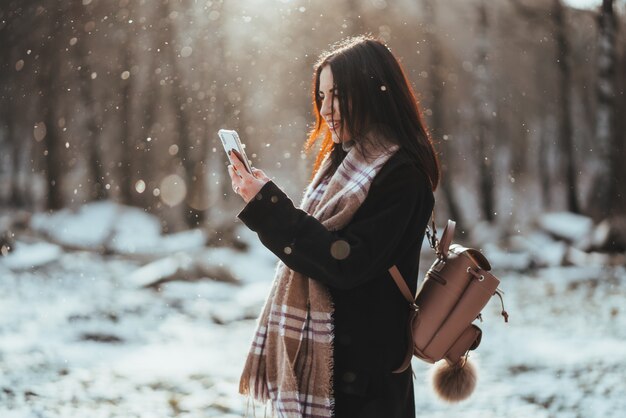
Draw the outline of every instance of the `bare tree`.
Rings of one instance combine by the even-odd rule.
[[[193,207],[188,203],[195,198],[190,193],[202,193],[206,192],[196,183],[202,182],[203,177],[201,168],[204,155],[197,157],[199,141],[205,141],[204,139],[196,141],[198,144],[194,143],[189,108],[186,102],[187,94],[185,86],[184,73],[179,62],[179,56],[176,50],[176,29],[169,17],[172,11],[170,2],[161,2],[161,17],[163,24],[163,31],[169,34],[170,44],[166,49],[173,76],[173,81],[171,93],[174,106],[176,131],[179,142],[179,152],[181,163],[185,172],[188,194],[183,204],[183,214],[188,226],[197,226],[204,222],[204,212]]]
[[[99,114],[92,84],[93,80],[91,76],[93,72],[89,61],[88,40],[87,36],[80,36],[80,26],[84,25],[85,20],[92,20],[88,7],[83,6],[80,2],[73,2],[70,10],[70,14],[77,25],[73,28],[77,41],[75,49],[75,53],[78,64],[77,70],[78,74],[78,89],[81,101],[79,110],[86,114],[86,130],[87,136],[84,146],[86,146],[89,175],[87,181],[91,186],[89,193],[90,197],[97,200],[106,199],[108,194],[104,185],[105,177],[102,162],[100,143],[101,139],[100,132]]]
[[[567,27],[565,15],[567,11],[560,0],[553,0],[552,14],[552,18],[555,25],[555,38],[557,45],[557,61],[560,74],[560,102],[562,107],[560,117],[559,142],[561,149],[562,156],[561,163],[566,186],[567,206],[570,211],[576,213],[580,212],[577,195],[578,195],[578,189],[576,173],[576,166],[574,153],[572,120],[571,113],[571,75],[570,52],[570,45],[567,33]]]
[[[167,45],[169,35],[157,27],[156,31],[147,34],[144,49],[138,48],[135,53],[145,64],[145,72],[142,78],[143,83],[134,88],[133,94],[136,99],[137,109],[135,130],[137,139],[135,143],[136,147],[132,163],[134,171],[141,178],[146,179],[146,185],[155,185],[149,180],[160,177],[158,164],[153,163],[154,154],[153,149],[157,149],[155,139],[160,137],[162,130],[159,121],[159,113],[162,109],[163,101],[162,88],[160,84],[161,62],[162,57],[160,53],[162,45]],[[152,193],[134,194],[134,204],[144,207],[151,208],[154,197]],[[137,10],[136,14],[145,14],[143,10]]]
[[[626,120],[622,117],[618,117],[616,123],[616,132],[613,137],[614,141],[613,146],[611,163],[613,168],[613,182],[611,210],[610,215],[619,217],[626,215],[626,192],[623,186],[626,182],[626,164],[624,164],[623,157],[626,153]],[[618,115],[626,115],[626,79],[624,76],[626,73],[626,42],[622,42],[622,48],[621,59],[615,58],[619,60],[616,66],[618,68],[615,89],[619,94],[621,100],[616,98],[615,103],[615,107],[618,111]],[[626,21],[622,14],[622,28]],[[616,26],[616,39],[618,30]]]
[[[18,187],[19,155],[19,143],[16,139],[16,118],[13,111],[15,104],[13,99],[15,82],[11,65],[13,61],[12,52],[15,39],[15,33],[14,22],[17,18],[8,7],[0,6],[0,109],[3,109],[0,113],[0,175],[4,175],[4,169],[8,168],[7,173],[9,185],[9,203],[16,206],[21,206],[21,192]]]
[[[477,116],[477,135],[476,139],[478,164],[480,169],[479,180],[480,203],[483,215],[486,220],[493,222],[495,218],[494,185],[495,178],[494,173],[494,151],[493,130],[491,125],[492,115],[494,111],[493,101],[489,93],[490,73],[488,59],[489,46],[488,33],[488,19],[486,6],[484,0],[480,2],[478,10],[479,16],[478,33],[476,53],[476,65],[474,71],[476,81],[474,89],[474,98],[476,102]]]
[[[537,166],[538,170],[543,207],[548,208],[552,207],[552,183],[550,180],[549,157],[550,147],[550,126],[549,122],[552,120],[552,116],[550,115],[543,119],[539,140],[538,155],[538,162]]]
[[[133,196],[133,181],[135,177],[133,174],[134,166],[135,142],[132,133],[131,125],[132,117],[132,105],[131,101],[132,87],[133,80],[130,76],[131,62],[131,44],[127,40],[122,45],[120,54],[122,61],[121,63],[124,70],[121,83],[120,114],[122,151],[120,161],[121,174],[120,183],[120,192],[123,203],[133,204],[134,200]]]
[[[212,102],[209,120],[216,126],[220,125],[224,119],[226,114],[224,103],[226,99],[224,88],[225,83],[223,71],[215,71],[212,75],[212,81],[210,89],[212,97],[216,98]],[[216,33],[216,37],[214,40],[215,48],[214,50],[219,62],[225,61],[225,54],[226,42],[222,33]],[[219,171],[221,180],[220,187],[220,192],[222,197],[230,195],[231,183],[229,176],[224,167]],[[217,148],[221,147],[213,133],[212,137],[214,144]],[[216,161],[222,161],[221,155]],[[224,199],[220,199],[217,203],[222,203]]]
[[[441,73],[442,69],[442,59],[440,47],[435,31],[436,21],[436,10],[433,0],[422,0],[422,4],[424,11],[425,40],[429,48],[429,60],[431,69],[430,73],[431,83],[431,103],[432,115],[431,124],[435,137],[443,134],[444,130],[445,122],[443,117],[444,113],[444,107],[443,86]],[[442,190],[448,207],[450,217],[456,221],[459,229],[462,229],[464,220],[462,219],[461,212],[455,198],[451,179],[448,175],[448,169],[452,156],[452,151],[446,141],[439,141],[439,151],[442,156],[442,169],[443,173],[441,181]]]
[[[594,165],[594,178],[587,203],[587,212],[597,219],[601,219],[610,215],[616,207],[616,200],[619,184],[616,183],[618,168],[616,164],[616,159],[611,157],[613,150],[618,148],[618,142],[616,124],[617,108],[619,104],[616,98],[616,37],[617,27],[612,0],[604,0],[598,18],[598,24],[599,30],[597,46],[597,80],[596,84],[597,102],[595,128],[595,141],[598,157]]]
[[[47,183],[47,209],[52,210],[62,209],[64,202],[63,196],[64,162],[61,146],[61,140],[56,121],[56,110],[58,103],[60,76],[60,40],[64,11],[61,4],[56,4],[41,13],[43,27],[47,28],[47,33],[41,45],[38,81],[40,92],[40,105],[43,125],[40,129],[43,135],[44,153],[44,164]]]
[[[28,68],[37,68],[35,58],[30,55],[23,56],[17,51],[25,44],[34,43],[32,39],[46,32],[48,28],[40,27],[37,31],[32,30],[37,3],[33,0],[25,0],[4,3],[0,5],[0,110],[0,129],[5,131],[0,136],[4,135],[6,149],[1,150],[4,158],[3,167],[8,167],[8,203],[15,207],[23,207],[33,202],[28,190],[28,177],[32,171],[25,168],[32,147],[31,142],[20,140],[24,132],[25,113],[22,109],[28,109],[32,95],[27,89],[28,79],[34,75]],[[41,15],[36,19],[43,20]],[[32,134],[32,124],[29,128]]]

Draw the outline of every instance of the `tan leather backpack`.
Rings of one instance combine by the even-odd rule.
[[[481,341],[482,331],[473,322],[477,319],[482,320],[481,311],[493,295],[498,295],[502,304],[502,315],[508,323],[508,314],[504,309],[501,292],[498,288],[500,280],[490,273],[491,267],[484,255],[478,250],[451,243],[455,228],[455,222],[449,220],[439,242],[436,237],[436,232],[433,220],[432,225],[433,235],[428,234],[431,245],[436,250],[437,258],[428,271],[424,280],[419,287],[414,298],[395,264],[388,270],[407,301],[411,310],[408,324],[409,344],[403,364],[393,373],[400,373],[407,369],[413,355],[431,364],[445,358],[449,366],[464,365],[469,351],[475,349]]]

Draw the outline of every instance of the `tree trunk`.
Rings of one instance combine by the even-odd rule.
[[[120,159],[121,167],[120,189],[122,201],[127,204],[132,205],[134,201],[133,196],[133,158],[135,151],[135,144],[132,137],[131,122],[131,95],[132,79],[130,76],[126,79],[121,81],[122,85],[120,110],[121,134],[122,151]],[[131,67],[130,56],[130,43],[126,42],[122,47],[122,62],[124,71],[130,71]]]
[[[495,179],[494,172],[494,151],[493,130],[491,122],[494,110],[493,101],[490,96],[489,91],[490,76],[488,58],[488,20],[486,6],[483,0],[479,6],[479,29],[476,54],[476,64],[474,72],[476,80],[474,91],[474,98],[476,102],[478,131],[476,141],[479,172],[480,205],[484,219],[490,222],[495,221],[494,183]]]
[[[159,68],[161,56],[155,52],[159,47],[167,42],[165,38],[166,34],[159,33],[153,46],[156,45],[152,50],[149,56],[148,74],[145,82],[141,87],[136,89],[136,94],[138,98],[141,115],[138,119],[140,123],[137,143],[139,148],[138,154],[139,158],[134,159],[133,166],[139,177],[145,180],[147,188],[144,193],[134,195],[134,200],[138,206],[151,210],[154,202],[154,196],[149,185],[155,184],[148,180],[157,178],[161,175],[157,170],[152,162],[151,148],[155,142],[155,138],[161,137],[158,133],[154,131],[158,113],[161,108],[161,96],[162,88],[159,84],[159,78],[155,74],[155,70]],[[149,141],[145,138],[153,138]]]
[[[591,189],[587,203],[587,211],[594,219],[598,220],[608,217],[616,207],[616,197],[618,189],[615,160],[612,156],[617,145],[616,114],[618,103],[615,96],[616,84],[616,20],[613,9],[613,0],[604,0],[598,18],[599,31],[597,48],[598,52],[597,61],[597,82],[596,86],[597,102],[595,133],[595,147],[597,154],[594,166],[594,176]]]
[[[16,116],[14,113],[14,104],[10,98],[6,98],[6,110],[5,112],[7,141],[10,147],[11,160],[10,187],[9,201],[11,206],[18,208],[22,207],[26,204],[24,197],[25,192],[20,174],[21,170],[22,152],[22,143],[18,138],[16,130]]]
[[[538,163],[537,165],[539,178],[542,201],[543,208],[550,209],[552,206],[552,190],[550,178],[549,161],[548,154],[549,156],[550,148],[549,144],[550,136],[546,131],[548,128],[545,118],[541,125],[541,129],[539,138],[538,157],[537,155]]]
[[[622,117],[617,119],[617,124],[616,133],[613,137],[615,141],[612,154],[612,161],[615,185],[613,191],[614,201],[612,207],[612,215],[617,215],[626,213],[626,191],[624,186],[626,183],[626,165],[623,160],[626,153],[626,120]],[[619,115],[626,115],[626,95],[624,90],[626,87],[626,77],[623,76],[626,72],[626,48],[621,53],[621,60],[617,67],[619,69],[618,74],[623,75],[617,78],[617,82],[616,91],[619,91],[621,99],[616,104],[616,108],[620,109]],[[626,47],[626,43],[622,44]]]
[[[213,177],[217,182],[210,181],[216,190],[216,196],[208,202],[210,213],[221,213],[222,208],[233,196],[230,178],[226,168],[227,158],[224,154],[221,142],[217,136],[217,132],[227,118],[225,104],[227,97],[225,85],[228,75],[218,63],[227,63],[226,51],[227,45],[225,32],[222,28],[224,24],[224,18],[229,11],[225,10],[227,5],[223,2],[214,2],[213,9],[219,11],[221,17],[212,24],[217,25],[214,29],[215,35],[208,46],[211,50],[217,64],[207,69],[212,72],[205,75],[206,79],[210,81],[209,91],[210,101],[206,126],[208,133],[207,138],[210,142],[210,147],[217,149],[209,158],[211,163],[216,165],[217,176]],[[215,220],[219,223],[218,216],[209,217],[209,223]],[[209,194],[209,189],[204,191]]]
[[[167,47],[169,59],[173,74],[172,97],[175,108],[176,131],[178,132],[179,144],[179,155],[185,173],[187,189],[187,196],[183,202],[183,212],[186,223],[191,227],[196,227],[204,222],[205,218],[204,210],[199,210],[190,204],[195,201],[197,193],[206,193],[202,188],[202,183],[200,179],[202,171],[202,166],[205,156],[201,155],[198,161],[192,156],[198,154],[199,143],[194,145],[190,129],[190,124],[186,100],[186,93],[182,82],[181,71],[175,47],[175,31],[168,17],[171,11],[170,3],[162,3],[163,10],[161,16],[165,22],[165,30],[173,41]]]
[[[6,27],[11,23],[0,23],[0,108],[2,111],[0,114],[0,177],[3,175],[8,163],[6,155],[12,152],[14,145],[13,140],[13,136],[12,116],[10,112],[13,106],[12,99],[14,94],[11,87],[13,84],[11,75],[9,62],[11,62],[11,49],[9,35],[10,30]],[[8,170],[9,176],[10,193],[8,197],[10,205],[12,201],[11,197],[13,186],[15,183],[15,164],[11,164]],[[0,193],[0,204],[6,204],[5,196]],[[8,12],[0,5],[0,15],[4,16]],[[12,150],[7,152],[8,147]]]
[[[12,55],[14,42],[12,22],[10,19],[0,31],[0,106],[3,110],[0,114],[0,149],[1,156],[0,161],[4,168],[8,166],[8,182],[9,186],[8,199],[8,204],[14,207],[22,207],[24,203],[22,190],[19,181],[21,148],[16,132],[16,116],[14,111],[16,104],[15,98],[17,94],[15,90],[18,77],[10,64],[14,62]],[[0,9],[0,14],[8,11]]]
[[[569,211],[576,213],[580,212],[577,196],[578,191],[574,153],[572,120],[571,115],[571,84],[570,47],[568,38],[564,7],[560,0],[553,0],[553,11],[552,16],[556,31],[555,38],[557,45],[557,59],[560,76],[560,97],[561,111],[559,125],[559,143],[561,150],[561,174],[565,182],[566,188],[567,207]]]
[[[46,14],[49,20],[45,22],[50,30],[48,36],[42,45],[40,70],[38,81],[41,94],[40,101],[42,120],[45,127],[45,134],[43,138],[44,152],[44,164],[47,183],[47,210],[57,210],[63,207],[62,187],[64,168],[63,158],[59,133],[57,127],[55,110],[57,106],[57,100],[59,91],[57,87],[60,83],[60,56],[61,51],[60,44],[61,23],[63,14],[58,5],[47,10]]]
[[[444,99],[443,95],[441,75],[442,61],[439,43],[435,33],[436,11],[432,0],[423,0],[422,4],[424,9],[425,40],[429,48],[430,55],[429,60],[431,67],[430,76],[431,80],[431,102],[432,116],[431,120],[432,130],[436,137],[443,134],[445,121],[443,115],[444,107],[443,103]],[[450,218],[456,221],[458,230],[463,229],[463,219],[455,197],[451,179],[448,175],[448,168],[452,157],[452,153],[447,141],[443,140],[438,142],[441,159],[441,166],[442,172],[441,185],[445,200],[446,200]]]
[[[87,138],[84,144],[87,148],[88,162],[87,166],[89,171],[88,182],[92,185],[89,191],[90,198],[97,200],[101,200],[106,199],[108,194],[104,184],[105,180],[105,176],[102,164],[100,141],[100,127],[98,119],[98,113],[95,108],[96,104],[92,86],[93,81],[91,78],[92,71],[89,61],[87,43],[88,35],[78,36],[78,41],[75,50],[76,57],[79,65],[78,75],[79,85],[79,91],[81,99],[81,107],[86,116],[86,120]],[[73,2],[71,13],[76,22],[82,22],[77,27],[82,27],[83,20],[91,20],[90,16],[83,5],[79,2]],[[83,19],[86,13],[87,19]]]

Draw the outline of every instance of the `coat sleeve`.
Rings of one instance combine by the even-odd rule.
[[[362,211],[362,216],[357,217],[341,230],[329,231],[323,224],[303,210],[296,208],[284,192],[272,181],[267,182],[256,196],[245,206],[238,216],[250,229],[257,233],[262,243],[291,269],[334,288],[349,289],[358,286],[379,275],[393,265],[399,243],[406,232],[418,234],[411,223],[415,221],[420,206],[428,206],[429,200],[421,173],[416,167],[407,164],[397,167],[376,185],[372,185],[369,194],[357,212]]]

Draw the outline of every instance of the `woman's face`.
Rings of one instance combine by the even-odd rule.
[[[332,134],[332,138],[335,143],[341,143],[350,139],[348,133],[342,129],[342,124],[339,106],[338,92],[334,84],[332,72],[329,65],[325,65],[322,69],[320,74],[319,89],[317,93],[321,101],[320,114],[328,126]]]

